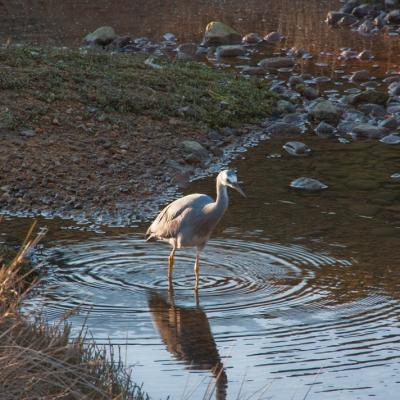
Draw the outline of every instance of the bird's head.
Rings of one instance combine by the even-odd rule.
[[[219,177],[221,184],[222,184],[238,191],[242,196],[246,197],[246,196],[240,187],[238,183],[237,175],[236,175],[235,171],[231,170],[224,170],[219,173],[218,179]]]

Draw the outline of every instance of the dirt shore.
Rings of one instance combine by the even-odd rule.
[[[0,106],[0,205],[3,213],[30,215],[59,216],[67,218],[94,220],[98,222],[126,224],[156,212],[158,204],[166,201],[179,186],[185,185],[197,168],[205,168],[220,159],[226,147],[242,142],[252,129],[250,125],[243,128],[243,122],[257,123],[269,115],[273,98],[266,86],[255,79],[241,79],[233,72],[216,70],[199,63],[181,63],[162,61],[159,69],[146,66],[143,56],[99,54],[82,54],[78,52],[30,49],[9,49],[0,51],[0,87],[3,102]]]

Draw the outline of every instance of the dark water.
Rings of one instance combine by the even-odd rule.
[[[146,224],[128,228],[100,228],[104,233],[89,232],[89,226],[71,224],[65,221],[41,221],[49,225],[50,232],[46,239],[47,273],[42,286],[26,305],[27,309],[42,307],[50,321],[79,306],[80,313],[71,319],[77,332],[84,320],[98,343],[120,346],[122,356],[137,382],[154,398],[239,398],[304,399],[397,399],[400,386],[400,201],[399,182],[389,177],[400,170],[399,148],[372,141],[362,141],[349,144],[307,136],[302,139],[314,150],[309,158],[292,158],[282,150],[283,140],[266,141],[242,155],[233,163],[249,198],[245,200],[232,193],[230,207],[201,258],[199,296],[194,294],[193,254],[191,250],[181,250],[176,258],[174,292],[167,290],[166,265],[170,249],[164,244],[143,242]],[[321,22],[327,10],[337,6],[337,1],[283,0],[239,2],[235,1],[115,2],[71,2],[40,1],[22,2],[18,13],[17,2],[1,2],[2,9],[13,17],[13,25],[0,24],[1,29],[20,39],[76,44],[86,32],[106,23],[114,26],[121,33],[158,38],[167,30],[176,33],[180,40],[198,39],[203,28],[210,19],[223,19],[243,32],[281,30],[288,38],[288,45],[302,46],[330,65],[321,73],[330,76],[340,63],[335,57],[317,54],[344,46],[358,49],[371,48],[378,58],[367,65],[377,64],[381,74],[396,66],[398,39],[381,36],[373,39],[329,29]],[[290,181],[303,175],[319,179],[330,186],[328,190],[315,194],[304,194],[288,188]],[[29,220],[11,219],[2,224],[4,238],[18,240],[29,225]],[[214,195],[213,177],[192,183],[184,193],[202,192]],[[326,89],[337,88],[329,83]]]

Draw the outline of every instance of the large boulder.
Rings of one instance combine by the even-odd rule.
[[[117,37],[117,35],[112,27],[108,26],[102,26],[97,29],[93,32],[85,36],[84,41],[87,44],[95,44],[101,46],[105,46],[109,44],[114,41]]]
[[[342,113],[342,110],[338,108],[335,104],[328,100],[323,100],[325,101],[318,102],[311,111],[311,115],[315,121],[323,121],[332,124],[336,124],[339,120]]]
[[[270,58],[267,58],[262,60],[257,64],[263,68],[268,69],[289,68],[293,67],[295,64],[295,60],[291,57],[274,57]]]
[[[237,44],[241,43],[242,38],[240,34],[235,30],[227,25],[221,22],[210,22],[206,27],[203,39],[202,45],[205,46],[219,45],[230,44]]]

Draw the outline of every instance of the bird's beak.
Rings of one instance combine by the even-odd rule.
[[[239,192],[243,197],[247,198],[247,197],[243,191],[237,183],[234,184],[233,183],[231,187]]]

